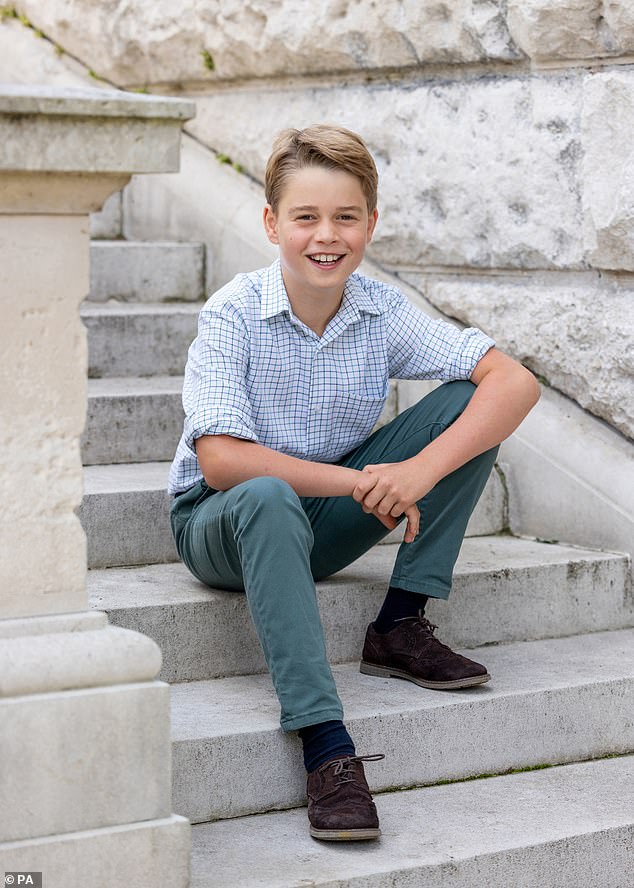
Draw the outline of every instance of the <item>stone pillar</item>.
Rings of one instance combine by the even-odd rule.
[[[85,537],[75,512],[83,493],[79,442],[86,414],[86,338],[78,310],[89,289],[89,215],[136,173],[177,171],[181,122],[194,114],[192,102],[103,91],[0,86],[0,313],[4,343],[0,355],[0,737],[0,871],[42,871],[45,888],[187,886],[189,866],[189,823],[171,813],[171,757],[168,686],[155,680],[160,668],[160,651],[150,638],[109,625],[105,614],[87,609]]]

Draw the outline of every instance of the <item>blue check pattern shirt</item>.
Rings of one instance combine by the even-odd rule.
[[[479,360],[495,342],[474,327],[462,331],[441,320],[433,320],[420,311],[396,288],[355,273],[346,282],[341,307],[320,338],[292,313],[278,260],[268,268],[240,275],[211,296],[199,314],[198,335],[189,349],[183,390],[184,428],[170,472],[168,490],[172,495],[185,490],[202,478],[193,443],[199,436],[223,434],[258,443],[292,456],[320,462],[336,462],[368,438],[387,397],[390,378],[456,380],[469,378]]]

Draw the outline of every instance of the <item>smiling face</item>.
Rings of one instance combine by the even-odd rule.
[[[272,243],[279,245],[282,274],[292,308],[317,300],[329,310],[341,300],[346,280],[362,261],[366,245],[370,242],[378,215],[376,209],[369,213],[361,185],[356,177],[341,170],[312,166],[296,170],[287,178],[276,212],[268,204],[264,211],[264,223],[267,236]]]

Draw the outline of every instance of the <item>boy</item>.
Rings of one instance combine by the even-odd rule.
[[[325,840],[371,839],[380,835],[377,813],[364,776],[363,761],[377,757],[359,757],[343,723],[343,711],[326,657],[314,583],[357,559],[403,519],[408,523],[382,609],[367,631],[360,671],[368,674],[401,677],[428,688],[464,688],[489,680],[486,668],[451,651],[437,639],[423,612],[428,596],[446,598],[467,522],[489,475],[500,442],[514,430],[538,399],[539,389],[531,373],[495,348],[493,341],[474,328],[461,332],[416,310],[397,289],[355,274],[377,223],[377,171],[361,138],[339,127],[321,125],[279,134],[267,166],[264,224],[269,240],[279,246],[279,259],[270,268],[238,276],[210,298],[200,315],[198,336],[189,350],[184,389],[185,427],[170,474],[171,522],[179,554],[192,573],[208,586],[244,590],[280,703],[282,729],[300,731],[308,777],[310,835]],[[446,383],[377,432],[370,434],[386,398],[390,378],[439,378]]]

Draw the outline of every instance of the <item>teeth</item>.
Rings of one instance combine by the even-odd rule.
[[[333,262],[339,259],[340,257],[339,255],[329,254],[317,254],[310,257],[314,260],[319,262],[328,263]]]

